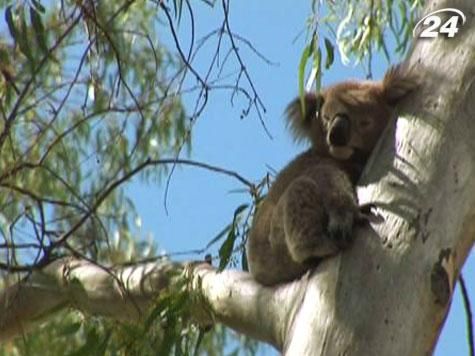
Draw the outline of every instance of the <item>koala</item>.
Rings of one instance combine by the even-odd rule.
[[[395,111],[396,106],[416,85],[416,81],[410,73],[405,73],[399,65],[388,70],[382,81],[348,81],[333,85],[318,93],[306,93],[303,106],[300,97],[291,102],[287,108],[288,125],[296,140],[309,140],[311,147],[291,161],[277,176],[255,214],[246,247],[249,271],[257,282],[269,286],[294,280],[311,268],[315,267],[321,259],[335,254],[351,245],[353,238],[353,227],[362,217],[356,196],[355,187],[367,160]]]

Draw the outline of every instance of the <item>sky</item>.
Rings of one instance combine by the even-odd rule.
[[[234,170],[255,183],[264,176],[269,168],[279,170],[306,146],[294,144],[285,128],[283,113],[285,107],[298,93],[297,77],[299,60],[305,43],[305,21],[310,12],[310,1],[288,1],[276,0],[272,2],[256,1],[232,1],[229,20],[232,30],[251,41],[254,47],[275,64],[268,65],[241,42],[239,49],[254,84],[266,108],[263,118],[272,138],[264,130],[254,110],[242,120],[241,113],[247,103],[241,96],[231,102],[230,92],[211,91],[207,106],[194,127],[191,159]],[[225,226],[231,221],[234,211],[238,205],[249,202],[249,195],[238,190],[246,188],[232,178],[189,167],[178,167],[171,178],[167,203],[168,213],[164,212],[164,185],[143,185],[136,181],[127,189],[135,202],[142,221],[141,231],[143,235],[152,234],[161,250],[171,253],[202,248]],[[468,355],[465,314],[459,290],[457,286],[450,312],[434,355]],[[220,2],[212,9],[196,0],[193,4],[197,38],[218,27],[222,18]],[[323,85],[351,78],[364,78],[365,74],[361,67],[344,67],[336,54],[335,65],[323,76]],[[463,270],[472,300],[475,301],[475,259],[472,255],[467,262]],[[212,57],[212,46],[205,46],[193,64],[203,72]],[[380,78],[389,65],[383,56],[374,56],[373,70],[375,78]],[[184,13],[178,33],[185,49],[189,40],[189,20]],[[192,111],[195,96],[184,97],[186,109]],[[260,350],[260,355],[277,355],[276,350],[266,347]],[[168,33],[163,33],[164,44],[173,45]],[[204,256],[190,255],[172,258],[198,259]],[[392,61],[397,62],[395,54]],[[217,249],[210,249],[213,254]]]

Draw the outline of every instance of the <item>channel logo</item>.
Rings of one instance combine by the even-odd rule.
[[[466,15],[460,10],[453,8],[444,8],[431,12],[418,21],[413,30],[413,36],[420,38],[437,38],[439,34],[450,38],[454,37],[458,32],[461,27],[466,23]],[[445,21],[443,21],[440,15],[445,14],[452,15],[448,17],[444,16]]]

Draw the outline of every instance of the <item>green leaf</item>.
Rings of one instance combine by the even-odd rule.
[[[326,56],[325,69],[329,69],[332,64],[333,64],[334,60],[334,47],[331,41],[326,37],[325,36],[324,42],[327,56],[326,54]]]
[[[320,48],[316,48],[318,49],[314,52],[313,65],[313,67],[316,69],[315,80],[317,92],[321,87],[321,72],[322,74],[321,66],[321,62],[322,54]]]
[[[407,23],[407,8],[405,3],[404,2],[400,2],[398,3],[399,15],[401,19],[401,26],[399,29],[398,34],[400,37],[403,33],[405,26]]]
[[[299,94],[302,111],[303,112],[305,112],[305,105],[304,94],[305,90],[304,86],[305,76],[305,71],[308,60],[312,54],[314,49],[313,40],[310,44],[306,46],[301,56],[299,64],[298,73],[298,84]]]
[[[75,322],[67,325],[59,331],[58,335],[61,336],[70,336],[73,334],[74,334],[81,328],[82,324],[81,322]]]
[[[109,330],[105,336],[101,341],[96,347],[96,352],[95,350],[96,355],[101,356],[106,355],[106,351],[109,343],[109,341],[112,335],[111,331]]]
[[[228,233],[227,237],[225,241],[222,245],[219,250],[220,263],[218,269],[220,271],[221,271],[228,265],[234,246],[235,241],[237,236],[235,231],[233,227]]]
[[[32,3],[36,10],[37,10],[43,14],[45,13],[45,9],[43,5],[37,0],[32,0]]]
[[[8,51],[6,47],[1,45],[0,46],[0,64],[3,68],[10,64],[10,56]]]
[[[183,0],[174,0],[173,3],[175,16],[178,20],[177,19],[178,24],[180,24],[182,12],[183,6]]]
[[[17,36],[18,35],[16,39],[19,46],[20,50],[27,58],[30,62],[31,63],[33,63],[33,58],[28,38],[28,28],[25,15],[24,8],[25,7],[20,7],[19,12],[20,28],[21,28],[20,32],[17,32]]]
[[[9,31],[13,39],[16,41],[18,31],[15,25],[15,22],[13,18],[12,7],[13,6],[8,6],[5,11],[5,19],[7,23]]]
[[[236,221],[237,217],[246,209],[248,208],[249,204],[241,204],[241,205],[237,207],[234,213],[234,221]]]
[[[226,240],[224,242],[221,246],[219,250],[220,262],[218,270],[223,270],[228,264],[234,248],[235,241],[238,235],[236,230],[239,220],[241,214],[248,208],[249,204],[242,204],[236,208],[234,212],[233,220],[232,224],[229,225],[229,229]],[[224,234],[224,230],[220,233]]]
[[[97,353],[97,347],[100,343],[100,337],[96,329],[93,329],[89,330],[86,336],[86,341],[78,350],[74,351],[71,353],[69,353],[69,356],[85,356],[96,355]]]
[[[164,298],[159,301],[159,302],[148,315],[143,325],[144,325],[144,331],[148,331],[152,325],[160,316],[165,307],[166,303],[170,302]]]
[[[40,14],[32,7],[30,7],[30,19],[33,27],[36,40],[38,46],[44,55],[47,56],[48,54],[48,48],[46,40],[46,35],[44,26],[42,22]]]

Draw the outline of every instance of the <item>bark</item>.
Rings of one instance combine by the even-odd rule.
[[[32,272],[29,276],[19,282],[4,288],[0,293],[0,341],[8,339],[26,331],[36,322],[41,321],[62,308],[71,307],[88,314],[110,317],[117,320],[141,322],[146,319],[148,310],[162,291],[179,282],[190,281],[190,289],[202,292],[206,299],[207,305],[200,305],[193,309],[194,317],[198,323],[209,324],[214,319],[258,339],[277,345],[275,335],[279,326],[276,310],[286,302],[288,306],[281,309],[292,308],[289,300],[292,296],[292,288],[282,288],[283,294],[275,290],[261,288],[248,273],[237,271],[218,272],[206,263],[196,264],[187,264],[168,262],[149,263],[108,269],[88,261],[71,258],[65,258],[56,261],[43,269]],[[214,312],[212,318],[206,311],[210,306]]]
[[[431,1],[424,14],[436,9],[451,7],[462,10],[467,15],[467,23],[454,38],[442,38],[417,41],[407,63],[420,73],[424,85],[405,105],[404,109],[412,115],[398,119],[395,136],[389,133],[381,150],[368,169],[367,181],[378,181],[359,191],[360,202],[373,202],[386,220],[383,224],[359,231],[356,242],[351,250],[330,261],[312,275],[305,297],[291,329],[284,339],[284,355],[425,355],[433,351],[450,303],[457,276],[474,242],[475,232],[475,61],[475,4],[468,1]]]
[[[270,343],[287,355],[423,355],[432,353],[448,309],[458,274],[475,241],[475,82],[475,7],[473,0],[431,1],[424,12],[450,7],[462,10],[468,18],[465,25],[454,38],[417,40],[406,64],[421,73],[423,84],[418,92],[406,101],[404,109],[412,115],[399,118],[394,132],[389,132],[369,167],[364,180],[370,183],[359,191],[360,203],[374,203],[385,222],[358,229],[354,247],[326,261],[298,281],[273,288],[265,288],[257,284],[247,273],[235,271],[218,272],[203,264],[190,269],[191,289],[200,290],[213,311],[216,320],[248,335]],[[115,269],[115,277],[104,269],[85,261],[67,259],[58,261],[41,271],[37,271],[21,282],[4,289],[0,294],[0,338],[7,338],[19,332],[31,322],[61,307],[72,306],[87,312],[113,317],[140,320],[155,296],[179,276],[170,277],[169,270],[182,271],[184,266],[177,264],[151,264]]]

